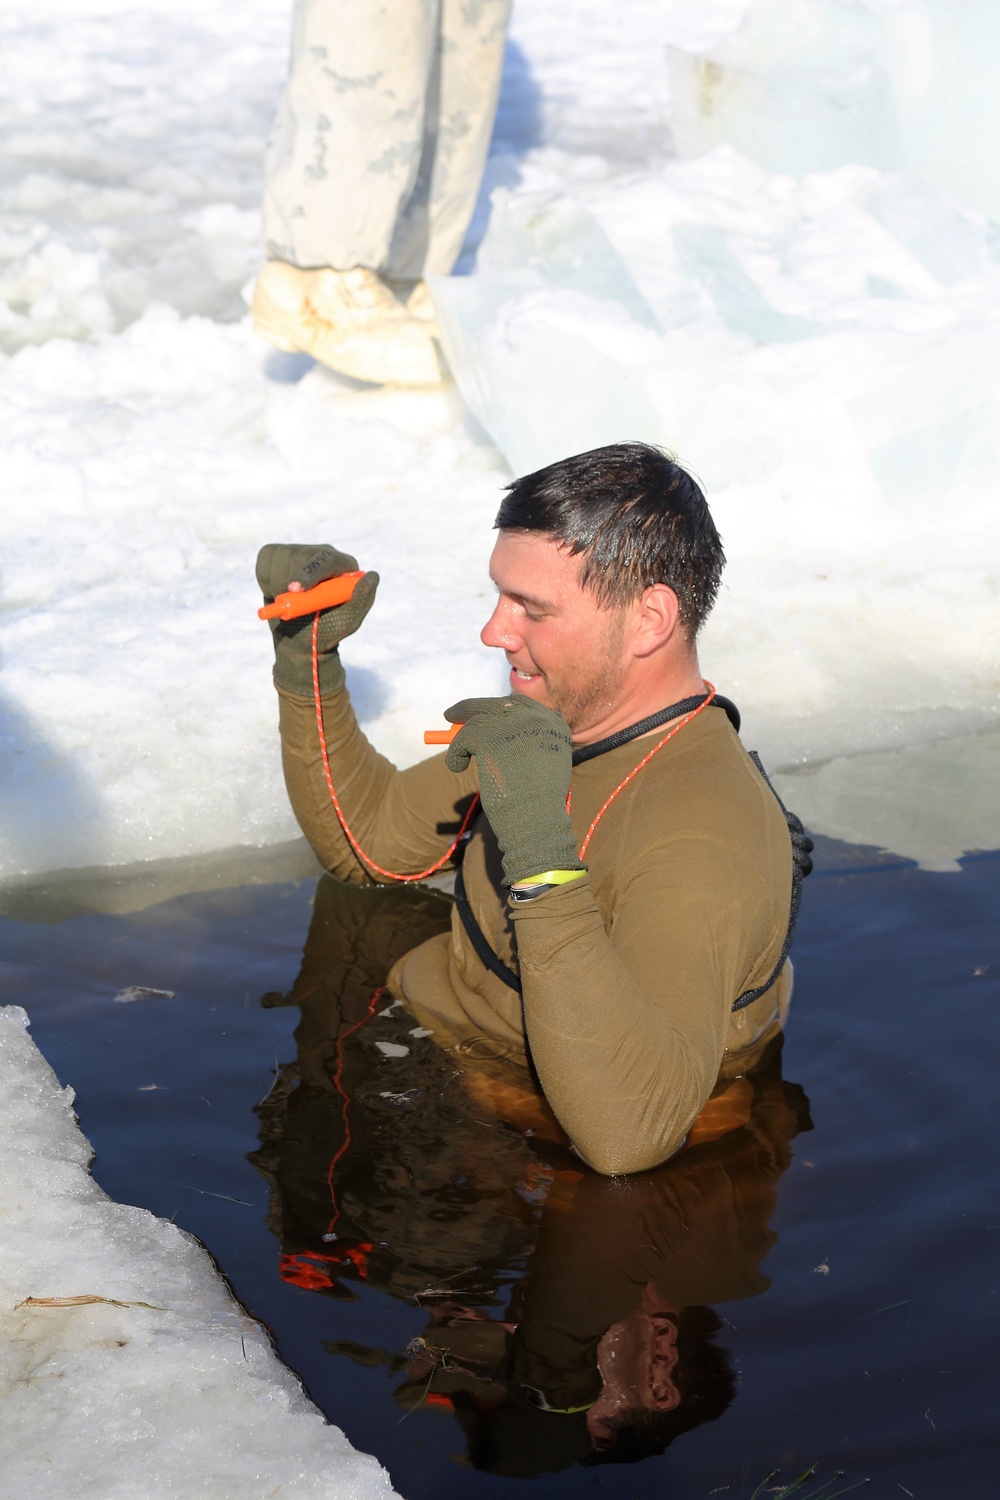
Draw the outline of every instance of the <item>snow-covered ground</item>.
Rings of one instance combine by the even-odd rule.
[[[376,1460],[353,1449],[339,1429],[328,1424],[275,1354],[265,1333],[233,1300],[202,1247],[174,1225],[147,1212],[111,1202],[89,1175],[90,1148],[74,1120],[71,1089],[63,1090],[26,1032],[27,1016],[18,1006],[0,1008],[0,1213],[3,1223],[3,1254],[0,1258],[0,1379],[4,1391],[0,1451],[4,1494],[30,1500],[59,1495],[78,1500],[261,1500],[279,1494],[293,1500],[391,1500],[396,1493]]]
[[[499,688],[502,674],[476,637],[488,609],[490,526],[508,472],[612,436],[660,436],[703,477],[728,546],[728,587],[705,639],[705,671],[743,705],[748,736],[774,769],[809,768],[784,788],[816,828],[891,845],[943,865],[968,846],[1000,844],[1000,814],[975,777],[998,726],[999,240],[984,214],[899,170],[856,164],[794,177],[765,169],[728,144],[679,160],[672,150],[669,83],[700,48],[719,77],[746,0],[633,0],[626,15],[601,0],[522,0],[515,17],[502,109],[474,238],[487,228],[489,190],[500,189],[477,275],[439,290],[449,327],[475,330],[474,368],[455,353],[461,387],[477,407],[477,424],[453,387],[432,394],[360,389],[254,338],[240,293],[258,264],[260,159],[288,53],[288,0],[42,0],[0,18],[6,54],[0,291],[3,551],[0,567],[0,879],[61,867],[124,863],[283,840],[294,834],[278,767],[266,630],[255,620],[254,553],[268,539],[332,540],[384,575],[378,607],[347,654],[358,704],[373,738],[403,764],[422,754],[421,729],[456,696]],[[920,747],[948,739],[971,830],[955,831],[953,797]],[[823,0],[823,16],[912,8],[925,0]],[[754,90],[728,113],[730,134],[763,106]],[[690,98],[682,145],[701,149]],[[870,820],[872,785],[884,818]]]

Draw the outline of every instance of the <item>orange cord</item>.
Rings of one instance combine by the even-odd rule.
[[[648,763],[662,747],[710,705],[716,694],[716,687],[711,683],[706,681],[705,685],[708,690],[706,699],[697,709],[682,717],[679,721],[618,785],[604,803],[591,823],[580,850],[579,857],[582,861],[597,826],[604,814],[618,795]],[[572,789],[567,796],[567,813],[571,811]]]
[[[312,670],[317,724],[324,772],[331,799],[341,826],[353,850],[370,869],[388,879],[403,882],[416,882],[424,879],[441,869],[450,859],[470,825],[479,803],[478,796],[473,799],[457,834],[442,856],[425,870],[410,874],[392,871],[380,866],[364,852],[350,828],[340,805],[331,774],[323,718],[318,665],[318,627],[320,616],[318,611],[314,618],[312,630]]]
[[[337,1202],[334,1181],[335,1169],[351,1143],[351,1134],[349,1118],[350,1099],[342,1086],[344,1059],[343,1047],[346,1040],[372,1016],[376,1005],[384,992],[384,986],[380,986],[371,997],[365,1014],[338,1038],[336,1050],[336,1064],[332,1077],[333,1084],[342,1101],[342,1116],[345,1134],[343,1142],[332,1158],[328,1171],[328,1182],[333,1213],[328,1225],[327,1234],[333,1236],[340,1214],[340,1207]]]

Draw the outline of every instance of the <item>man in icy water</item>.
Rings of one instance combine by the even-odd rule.
[[[350,601],[318,618],[315,684],[311,618],[273,624],[285,779],[297,819],[324,867],[345,882],[368,884],[425,871],[443,857],[472,811],[450,930],[425,941],[394,963],[387,987],[465,1068],[468,1088],[522,1128],[540,1089],[552,1126],[595,1171],[613,1176],[655,1167],[683,1146],[699,1116],[757,1061],[784,1024],[792,984],[787,949],[806,843],[737,738],[738,716],[702,679],[695,642],[718,591],[724,553],[701,489],[678,464],[655,448],[628,442],[576,456],[515,481],[501,505],[490,569],[499,597],[481,638],[507,655],[511,695],[460,701],[444,717],[463,726],[446,752],[400,772],[369,745],[354,719],[338,647],[361,626],[374,598],[378,575],[365,574]],[[354,559],[329,547],[270,545],[259,553],[257,576],[265,598],[356,568]],[[324,768],[313,689],[319,698],[336,808]]]
[[[499,1476],[551,1472],[575,1462],[631,1461],[661,1451],[680,1434],[719,1415],[733,1398],[735,1383],[728,1357],[713,1341],[721,1322],[709,1305],[761,1295],[770,1284],[760,1265],[777,1240],[768,1225],[795,1135],[811,1128],[804,1094],[781,1077],[782,1034],[775,1036],[751,1075],[733,1081],[702,1111],[681,1150],[657,1169],[622,1178],[594,1174],[569,1151],[554,1121],[511,1119],[510,1066],[473,1060],[500,1045],[477,1037],[444,1051],[381,988],[395,960],[448,929],[452,902],[433,889],[350,885],[325,875],[317,882],[300,969],[289,992],[264,996],[264,1004],[297,1007],[296,1057],[280,1066],[274,1088],[258,1108],[261,1146],[250,1158],[271,1187],[267,1221],[279,1242],[281,1279],[316,1295],[315,1324],[329,1329],[333,1368],[312,1389],[342,1390],[341,1360],[390,1365],[404,1376],[393,1397],[405,1408],[451,1409],[467,1436],[471,1463]],[[381,1303],[346,1341],[339,1309],[358,1284],[406,1305],[401,1318]],[[413,1306],[422,1308],[429,1321],[414,1338]],[[345,1415],[339,1395],[330,1415]]]

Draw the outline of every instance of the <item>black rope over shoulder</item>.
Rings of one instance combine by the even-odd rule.
[[[709,694],[702,694],[682,700],[600,741],[574,749],[572,753],[572,765],[577,766],[619,747],[660,727],[676,717],[695,712],[706,702]],[[717,693],[712,700],[713,705],[723,709],[735,731],[739,733],[741,721],[739,710],[732,701]]]
[[[787,809],[769,779],[757,752],[750,751],[749,756],[782,810],[788,827],[792,850],[793,870],[789,922],[780,957],[765,984],[740,995],[730,1008],[734,1013],[746,1008],[769,990],[777,980],[790,952],[801,900],[802,882],[812,869],[811,852],[814,846],[798,817]],[[462,866],[460,861],[457,866],[454,894],[459,917],[477,955],[486,968],[516,993],[522,993],[521,979],[493,950],[473,912],[465,889]],[[674,718],[694,711],[704,703],[707,695],[701,695],[681,701],[605,739],[573,750],[573,765],[581,764],[654,730]],[[740,711],[729,699],[717,694],[711,706],[722,708],[736,731],[740,728]]]

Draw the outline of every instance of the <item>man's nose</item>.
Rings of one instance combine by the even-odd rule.
[[[509,651],[517,650],[520,644],[520,636],[513,627],[506,604],[502,598],[497,601],[495,608],[482,630],[480,636],[482,642],[487,646]]]

